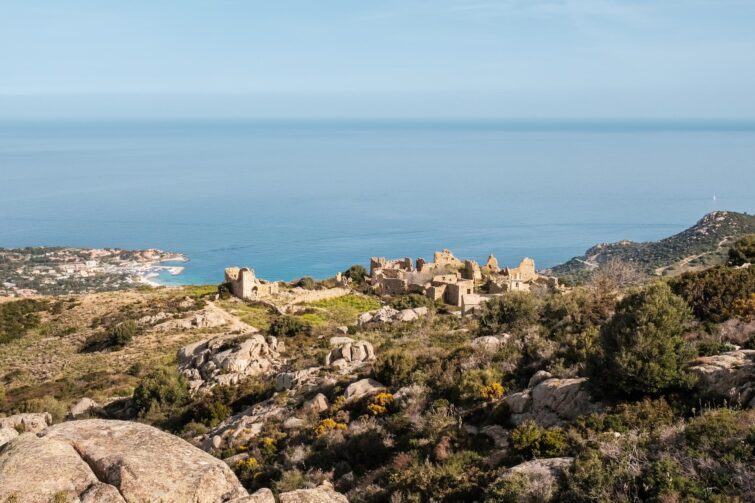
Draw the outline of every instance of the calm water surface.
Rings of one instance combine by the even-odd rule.
[[[524,122],[318,121],[200,121],[0,122],[0,246],[65,245],[86,247],[159,248],[187,253],[191,260],[184,275],[167,281],[191,283],[219,282],[224,266],[252,265],[262,277],[287,280],[304,275],[325,277],[354,263],[367,263],[370,256],[430,256],[433,250],[448,247],[459,256],[483,260],[493,251],[503,264],[515,264],[522,256],[534,257],[539,268],[554,265],[582,252],[594,243],[623,239],[652,240],[680,231],[714,208],[755,212],[755,123]]]

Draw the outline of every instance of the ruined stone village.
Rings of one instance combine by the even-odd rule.
[[[381,296],[393,296],[414,293],[424,295],[434,301],[458,308],[461,314],[466,316],[478,313],[485,302],[506,292],[521,292],[552,291],[562,288],[555,277],[540,274],[536,269],[534,259],[523,258],[516,267],[500,267],[497,258],[491,254],[483,266],[472,260],[461,260],[447,249],[435,252],[431,263],[420,257],[413,261],[410,257],[398,259],[387,259],[383,257],[371,257],[368,280],[371,293]],[[231,294],[243,300],[292,305],[303,302],[311,302],[344,295],[351,291],[348,279],[340,273],[335,276],[337,287],[320,290],[307,290],[300,288],[284,291],[278,282],[268,281],[257,277],[253,269],[245,267],[230,267],[225,269],[225,282],[228,286]]]

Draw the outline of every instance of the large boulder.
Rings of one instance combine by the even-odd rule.
[[[258,334],[240,336],[232,334],[228,334],[204,340],[183,347],[178,352],[177,357],[179,370],[188,379],[193,390],[218,384],[235,384],[246,377],[270,373],[279,368],[281,363],[277,339],[270,337],[266,338]]]
[[[317,488],[311,489],[301,489],[280,494],[279,497],[280,503],[348,503],[348,499],[342,494],[335,491],[330,483],[325,482]]]
[[[500,475],[494,485],[501,486],[509,482],[516,485],[515,480],[522,482],[520,492],[516,495],[517,501],[528,502],[548,502],[554,500],[558,492],[560,484],[565,472],[573,464],[573,458],[564,457],[560,458],[539,459],[525,462],[510,468]]]
[[[386,388],[380,383],[370,378],[366,378],[352,383],[345,389],[344,396],[347,401],[356,400],[376,393]]]
[[[8,417],[0,418],[0,428],[5,428],[14,429],[21,432],[37,433],[47,428],[52,422],[52,417],[49,413],[46,412],[42,413],[24,413],[13,415]]]
[[[371,343],[366,341],[353,341],[346,342],[332,349],[326,356],[324,362],[326,366],[332,366],[346,370],[352,370],[362,365],[367,362],[375,359],[375,354],[374,349]]]
[[[494,353],[498,351],[501,347],[501,340],[494,336],[482,336],[476,338],[472,340],[471,345],[474,350],[479,352]]]
[[[545,427],[563,423],[599,410],[600,405],[592,401],[586,385],[587,378],[567,379],[549,378],[524,391],[507,396],[505,400],[511,413],[511,421],[516,425],[530,419]]]
[[[3,445],[20,435],[17,430],[12,428],[0,428],[0,446]]]
[[[99,404],[93,400],[85,397],[80,400],[70,407],[68,417],[74,419],[82,418],[85,416],[96,414],[102,409]]]
[[[15,496],[17,502],[49,502],[55,495],[63,493],[71,499],[94,502],[157,501],[189,501],[199,503],[225,502],[249,495],[226,464],[194,447],[182,439],[141,423],[89,419],[58,424],[37,435],[26,433],[10,441],[0,452],[0,502]]]
[[[700,394],[707,398],[718,399],[727,399],[732,403],[736,403],[749,407],[755,407],[755,350],[738,350],[712,356],[702,357],[693,361],[689,369],[697,378],[697,387]]]

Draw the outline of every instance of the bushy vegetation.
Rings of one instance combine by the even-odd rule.
[[[349,278],[353,282],[357,284],[361,284],[365,283],[368,273],[365,267],[361,265],[353,265],[343,273],[345,277]]]
[[[745,236],[735,243],[733,247],[729,250],[728,259],[728,265],[738,266],[755,263],[755,234],[750,234]]]
[[[47,310],[50,307],[48,302],[32,299],[24,299],[16,301],[0,303],[0,344],[6,343],[21,337],[28,331],[38,327],[40,322],[39,312]]]
[[[644,289],[630,294],[620,301],[613,317],[602,327],[600,340],[601,354],[597,366],[592,370],[596,378],[610,382],[620,391],[628,395],[660,392],[687,384],[685,369],[694,352],[682,337],[691,322],[691,313],[685,301],[674,294],[666,283],[655,283]]]
[[[751,267],[741,269],[719,266],[704,271],[684,274],[670,281],[671,287],[675,293],[685,299],[692,309],[696,317],[705,322],[719,323],[728,320],[735,312],[737,303],[748,299],[755,290],[755,268]]]
[[[189,398],[188,385],[184,377],[172,367],[164,367],[156,370],[146,376],[136,388],[133,394],[132,403],[138,414],[143,417],[166,417],[186,404]]]
[[[484,304],[483,311],[479,321],[480,333],[484,335],[494,335],[506,331],[512,331],[521,330],[538,321],[539,309],[537,299],[528,293],[520,292],[510,292],[494,298]]]
[[[287,315],[281,315],[272,321],[268,330],[269,334],[276,337],[290,337],[309,332],[310,326],[304,321],[298,317]]]

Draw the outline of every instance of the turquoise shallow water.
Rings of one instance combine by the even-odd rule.
[[[290,279],[304,275],[326,277],[355,263],[367,263],[370,256],[430,256],[435,249],[450,248],[459,256],[484,260],[491,251],[505,264],[516,264],[522,256],[534,257],[539,268],[554,265],[582,252],[594,243],[622,239],[651,240],[680,231],[713,209],[755,211],[755,123],[691,122],[341,121],[68,121],[0,122],[0,246],[57,245],[136,248],[155,247],[184,253],[191,258],[183,275],[164,279],[172,283],[219,282],[225,265],[250,265],[266,279]]]

